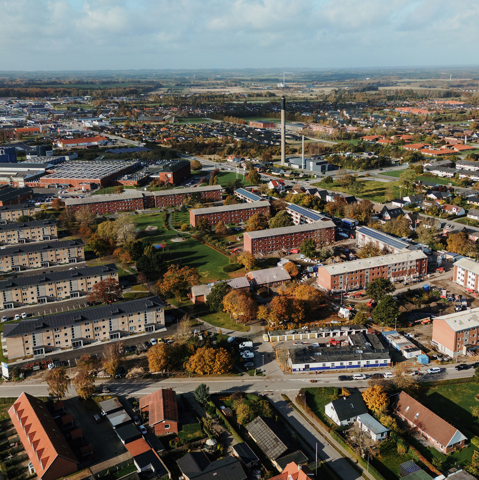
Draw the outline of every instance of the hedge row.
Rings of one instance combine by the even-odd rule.
[[[226,426],[237,442],[241,443],[244,441],[243,440],[240,435],[239,435],[231,424],[221,411],[221,410],[216,407],[215,407],[218,418],[219,418],[224,421],[224,422]]]
[[[433,472],[437,475],[442,475],[442,473],[428,460],[413,446],[409,443],[409,451],[411,455],[428,467],[429,470]]]
[[[295,399],[296,401],[310,417],[314,419],[319,425],[329,433],[331,429],[330,428],[330,427],[319,418],[307,404],[306,399],[306,395],[300,395],[302,396],[297,395]]]

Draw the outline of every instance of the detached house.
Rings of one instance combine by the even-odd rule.
[[[475,209],[470,209],[467,214],[467,218],[474,220],[479,220],[479,210]]]
[[[178,433],[179,427],[179,418],[176,394],[175,390],[165,389],[161,389],[146,396],[141,398],[139,406],[142,413],[148,413],[148,424],[154,429],[155,435],[166,435],[172,433]]]
[[[455,205],[454,205],[447,204],[442,206],[442,210],[446,212],[451,215],[456,215],[458,216],[465,215],[465,211],[463,207]]]
[[[383,220],[389,221],[397,218],[402,215],[404,215],[402,208],[395,207],[393,208],[385,206],[384,206],[381,211],[380,213],[382,217]]]
[[[401,419],[409,424],[413,430],[419,433],[431,443],[439,451],[445,454],[452,452],[457,447],[463,447],[467,439],[461,432],[430,410],[402,390],[395,406],[395,412]]]
[[[367,414],[368,410],[360,392],[351,395],[342,397],[336,400],[334,400],[325,406],[325,414],[335,423],[339,426],[343,426],[351,424],[361,415]]]

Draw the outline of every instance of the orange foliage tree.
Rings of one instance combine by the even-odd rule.
[[[379,385],[373,385],[363,392],[362,395],[364,401],[369,409],[376,413],[383,412],[389,405],[389,398],[383,387]]]
[[[252,321],[257,318],[258,307],[256,302],[248,293],[238,290],[233,289],[223,298],[223,310],[231,315],[231,317],[238,321],[245,323]]]
[[[175,264],[171,264],[166,272],[163,276],[163,279],[157,282],[156,286],[163,294],[172,293],[178,301],[181,301],[182,295],[187,293],[191,287],[200,283],[200,276],[196,268],[185,266],[181,267]]]

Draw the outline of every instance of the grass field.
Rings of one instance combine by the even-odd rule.
[[[179,229],[183,223],[184,224],[189,225],[189,211],[184,212],[176,211],[172,213],[172,221],[173,227]]]
[[[338,389],[334,387],[325,387],[323,388],[320,387],[316,388],[308,388],[306,392],[306,398],[307,404],[316,415],[326,424],[334,426],[335,424],[325,415],[324,411],[324,407],[333,400],[337,398]]]
[[[364,189],[362,193],[355,196],[383,204],[385,198],[386,188],[392,185],[394,192],[394,197],[397,198],[400,196],[399,182],[384,182],[364,180],[359,179],[358,181],[364,184]],[[324,189],[336,191],[345,193],[349,193],[348,189],[335,182],[330,184],[321,182],[313,184]]]
[[[409,170],[407,169],[402,169],[400,170],[396,170],[382,173],[381,175],[385,175],[387,176],[399,178],[399,177],[403,172]]]
[[[398,455],[397,450],[397,445],[393,442],[389,442],[386,447],[381,448],[381,454],[378,458],[374,459],[373,466],[388,480],[394,480],[399,478],[399,468],[401,464],[409,460],[415,461],[414,457],[408,453],[404,455]]]
[[[198,118],[180,117],[182,118],[177,118],[179,124],[193,124],[208,123],[212,123],[214,120],[207,118]]]
[[[252,185],[250,183],[246,181],[245,176],[242,175],[233,171],[234,172],[220,172],[218,175],[218,184],[222,186],[225,186],[229,181],[234,180],[238,178],[244,181],[244,186],[248,186]]]
[[[114,188],[116,187],[105,187],[100,189],[99,189],[93,193],[93,195],[108,194],[113,194],[114,192]],[[125,189],[135,189],[135,187],[133,186],[124,186]]]

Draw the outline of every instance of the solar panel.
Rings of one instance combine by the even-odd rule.
[[[261,196],[259,196],[248,191],[244,189],[239,189],[235,192],[253,201],[258,201],[262,200]]]
[[[361,227],[357,229],[357,232],[362,233],[374,239],[382,242],[391,246],[395,248],[401,249],[405,249],[409,246],[407,243],[371,228],[367,227]]]
[[[311,219],[315,221],[318,221],[325,217],[321,215],[315,213],[303,207],[296,205],[292,204],[288,206],[288,210],[289,209],[301,215]]]

